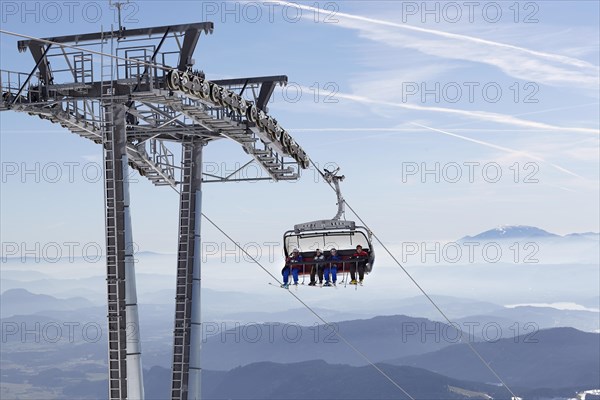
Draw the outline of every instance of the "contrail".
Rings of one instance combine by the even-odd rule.
[[[600,103],[595,102],[593,103],[588,103],[575,105],[571,106],[557,107],[533,111],[514,114],[510,115],[512,117],[519,117],[529,115],[540,114],[557,111],[561,111],[574,109],[591,106],[596,106]],[[475,122],[463,122],[465,123],[452,124],[452,129],[455,130],[461,130],[459,131],[469,130],[469,128],[458,128],[465,126],[473,124]],[[501,130],[495,129],[484,129],[486,130],[497,131]],[[482,128],[477,130],[482,131]]]
[[[466,35],[452,33],[431,29],[396,23],[352,14],[336,12],[334,16],[337,16],[354,20],[385,26],[414,31],[458,40],[467,41],[474,43],[514,50],[556,61],[566,64],[579,67],[591,67],[597,70],[599,67],[585,61],[561,55],[537,51],[509,44],[488,40]],[[280,0],[274,0],[271,2],[290,7],[296,7],[307,11],[322,12],[327,13],[332,10],[326,10],[315,7],[288,2]]]
[[[412,128],[352,128],[334,127],[332,128],[291,128],[288,130],[296,132],[404,132],[402,131],[411,132],[416,131]],[[481,131],[480,129],[476,131]]]
[[[592,128],[564,127],[538,122],[521,119],[508,115],[482,111],[472,111],[448,108],[440,107],[427,107],[418,105],[385,101],[380,100],[376,100],[362,96],[340,93],[336,93],[335,97],[343,98],[361,103],[381,105],[420,111],[438,112],[459,115],[486,121],[495,122],[505,124],[545,130],[560,131],[571,131],[585,133],[592,133],[598,135],[600,131]]]
[[[558,165],[548,161],[542,157],[534,155],[530,153],[498,145],[480,140],[471,138],[453,133],[443,130],[430,127],[414,122],[410,124],[426,129],[440,133],[471,142],[505,152],[512,154],[528,157],[537,161],[543,162],[548,164],[560,171],[568,174],[585,180],[586,178],[578,174]]]

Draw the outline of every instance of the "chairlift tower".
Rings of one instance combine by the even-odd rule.
[[[103,147],[105,211],[109,399],[144,399],[138,314],[133,253],[133,233],[130,214],[128,170],[133,168],[155,185],[170,187],[179,193],[179,226],[171,390],[172,400],[195,400],[201,397],[200,370],[201,320],[200,316],[201,238],[202,186],[206,183],[264,180],[297,180],[301,169],[309,168],[309,157],[269,112],[267,105],[276,86],[287,84],[287,76],[246,77],[235,79],[207,80],[203,71],[194,70],[193,54],[201,35],[213,34],[213,22],[187,24],[116,30],[45,38],[28,37],[18,42],[18,51],[32,54],[34,65],[30,73],[0,70],[1,101],[0,110],[22,112],[57,124]],[[205,146],[218,139],[231,139],[239,144],[247,158],[243,167],[227,175],[205,174],[202,169],[202,154]],[[251,162],[261,165],[268,177],[245,178],[239,173]],[[181,158],[177,161],[172,147],[181,147]]]

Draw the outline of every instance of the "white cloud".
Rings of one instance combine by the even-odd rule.
[[[430,127],[415,123],[416,126],[457,138],[459,139],[468,141],[498,150],[515,155],[528,157],[534,160],[546,163],[550,165],[554,168],[560,171],[578,178],[585,179],[585,178],[578,174],[557,164],[553,163],[538,155],[527,152],[498,145],[488,142],[460,135],[443,130]]]
[[[582,144],[578,146],[573,146],[565,151],[565,155],[567,155],[572,158],[581,161],[594,162],[598,163],[600,160],[600,154],[599,145],[597,141],[589,141],[588,144]]]
[[[439,57],[487,64],[498,68],[508,75],[518,78],[558,86],[568,86],[573,85],[584,88],[596,87],[599,82],[599,67],[586,61],[562,55],[533,50],[515,45],[489,40],[467,35],[396,23],[380,19],[345,13],[337,12],[335,16],[338,21],[337,26],[357,30],[362,37],[396,47],[415,49],[423,53]],[[279,4],[311,11],[320,10],[314,7],[276,0],[274,2]]]
[[[532,303],[516,304],[506,305],[505,308],[528,307],[533,307],[552,308],[560,310],[588,311],[593,312],[599,312],[600,309],[596,308],[592,308],[586,307],[576,303],[568,302],[560,302],[556,303]]]
[[[429,107],[399,102],[394,102],[379,100],[352,94],[337,93],[336,97],[342,98],[366,104],[400,108],[417,111],[424,111],[440,113],[451,114],[489,122],[493,122],[508,125],[518,126],[526,128],[540,129],[552,131],[568,131],[598,135],[599,131],[597,129],[578,127],[567,127],[552,125],[544,123],[517,118],[510,115],[481,111],[473,111],[440,107]]]

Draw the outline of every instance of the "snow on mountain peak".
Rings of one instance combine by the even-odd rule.
[[[467,236],[462,239],[494,239],[517,238],[527,238],[534,237],[538,238],[543,237],[557,237],[559,236],[536,227],[523,225],[501,225],[496,228],[482,232],[474,236]]]

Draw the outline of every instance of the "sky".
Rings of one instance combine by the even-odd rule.
[[[288,75],[289,86],[277,89],[269,109],[319,166],[339,166],[346,178],[342,185],[345,198],[383,241],[393,246],[406,241],[451,241],[502,225],[531,225],[562,235],[574,232],[599,232],[599,3],[594,1],[482,2],[471,7],[464,3],[420,2],[365,1],[288,3],[284,2],[132,2],[122,10],[126,28],[130,28],[212,20],[215,24],[214,34],[201,37],[193,58],[209,79],[246,76]],[[2,243],[17,243],[22,250],[57,243],[65,251],[65,243],[104,244],[103,186],[98,171],[102,158],[101,148],[51,123],[19,113],[1,112],[0,125]],[[283,233],[298,223],[332,217],[336,211],[335,195],[312,168],[298,182],[207,184],[203,190],[203,211],[240,243],[281,243]],[[108,29],[116,20],[107,2],[77,2],[72,10],[60,3],[28,2],[2,2],[2,30],[40,37]],[[134,174],[131,184],[133,235],[140,251],[176,253],[178,198],[173,190],[153,185]],[[248,160],[235,142],[218,141],[205,147],[205,165],[224,172]],[[16,38],[2,33],[0,37],[1,69],[29,72],[33,66],[30,54],[17,52]],[[227,240],[204,221],[203,241],[220,244]],[[348,211],[347,219],[357,219]]]

